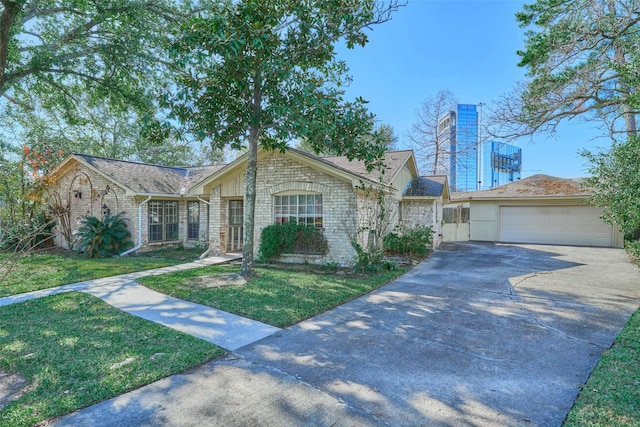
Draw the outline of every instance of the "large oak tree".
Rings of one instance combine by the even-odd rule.
[[[246,181],[243,262],[241,275],[252,275],[254,254],[254,226],[258,148],[286,151],[290,140],[306,138],[317,152],[330,152],[365,160],[372,167],[383,155],[385,144],[376,138],[367,138],[373,128],[373,115],[368,112],[363,99],[346,100],[344,88],[350,81],[346,64],[337,58],[335,45],[343,42],[350,48],[367,44],[366,28],[387,21],[398,7],[396,0],[384,4],[371,0],[241,0],[220,2],[217,6],[184,24],[171,47],[180,78],[167,87],[166,103],[173,106],[175,117],[188,126],[189,130],[203,138],[210,138],[215,148],[230,146],[235,149],[247,149],[248,165]]]
[[[185,15],[179,11],[188,9],[189,3],[169,0],[0,0],[0,98],[32,109],[28,99],[35,94],[50,94],[57,101],[72,105],[78,93],[90,93],[101,101],[114,101],[122,97],[128,102],[145,103],[144,83],[155,77],[163,58],[161,39],[171,26],[176,26]]]
[[[529,28],[525,34],[525,49],[519,52],[521,60],[519,66],[526,67],[528,79],[500,101],[496,120],[503,125],[499,135],[514,138],[541,132],[554,132],[560,122],[568,119],[581,118],[587,120],[597,120],[607,124],[612,133],[636,134],[639,94],[637,88],[638,64],[638,52],[640,48],[640,6],[636,0],[539,0],[525,7],[516,16],[522,27]]]

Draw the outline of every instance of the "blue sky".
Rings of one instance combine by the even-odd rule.
[[[392,20],[369,31],[369,43],[363,48],[340,50],[340,57],[346,61],[354,80],[348,90],[349,97],[360,96],[370,101],[369,107],[380,122],[391,124],[399,138],[398,148],[412,148],[406,135],[415,119],[415,111],[425,99],[433,95],[440,89],[450,89],[461,103],[473,104],[482,103],[489,104],[511,90],[516,82],[524,78],[526,70],[517,66],[518,58],[516,51],[524,46],[524,30],[517,25],[515,14],[526,2],[518,0],[409,0],[409,4],[394,15]],[[583,149],[596,150],[600,147],[606,147],[611,143],[605,138],[597,138],[603,133],[588,123],[574,121],[563,125],[555,137],[542,135],[515,142],[523,149],[523,177],[539,173],[568,178],[586,175],[585,160],[577,154]]]

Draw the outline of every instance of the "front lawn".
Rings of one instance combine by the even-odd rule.
[[[342,272],[333,272],[328,269],[321,271],[315,270],[307,271],[285,267],[280,268],[255,268],[256,276],[245,285],[211,288],[201,285],[197,279],[200,276],[212,275],[224,273],[239,273],[239,267],[227,265],[201,268],[157,276],[140,278],[138,282],[149,288],[175,297],[209,306],[279,327],[285,327],[296,323],[332,308],[373,290],[387,283],[407,271],[406,269],[386,270],[377,275],[346,274]]]
[[[17,398],[4,407],[0,399],[0,427],[29,426],[118,395],[199,364],[222,354],[223,350],[207,342],[119,311],[107,305],[98,299],[82,293],[70,292],[0,308],[0,374],[14,374],[23,380],[23,385],[12,392]]]
[[[67,251],[28,254],[18,257],[10,253],[0,253],[0,297],[12,295],[94,279],[173,265],[195,260],[202,249],[197,250],[175,249],[166,249],[135,255],[130,255],[120,258],[90,259],[83,255]]]
[[[578,397],[565,422],[564,426],[640,426],[640,309],[633,315],[616,339],[611,349],[604,353]]]

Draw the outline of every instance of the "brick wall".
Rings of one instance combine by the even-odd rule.
[[[139,207],[142,202],[141,216],[142,244],[141,251],[182,244],[188,247],[201,246],[206,246],[208,239],[207,208],[205,203],[200,202],[200,228],[199,239],[193,239],[187,240],[187,199],[179,199],[179,238],[165,242],[155,242],[149,243],[149,236],[148,205],[146,196],[135,196],[127,195],[124,189],[104,177],[81,165],[77,165],[67,172],[45,196],[44,202],[45,206],[57,202],[70,207],[71,228],[73,232],[78,229],[82,220],[89,216],[102,217],[106,207],[111,214],[124,213],[134,246],[138,245],[138,221]],[[59,225],[54,228],[55,245],[68,248]]]
[[[124,211],[125,217],[129,219],[128,227],[134,236],[137,231],[137,223],[133,223],[134,203],[131,197],[126,196],[124,189],[81,165],[76,165],[57,181],[56,185],[49,189],[45,194],[43,202],[45,208],[55,205],[69,206],[71,230],[76,231],[79,227],[82,220],[90,216],[101,218],[106,209],[113,215]],[[61,227],[58,223],[54,229],[55,244],[68,249],[67,243],[62,234]]]
[[[324,234],[329,244],[329,253],[322,257],[315,256],[301,257],[284,257],[288,260],[303,261],[321,264],[335,261],[345,266],[353,262],[354,252],[345,228],[354,223],[356,212],[354,200],[355,193],[351,183],[299,163],[285,155],[270,153],[261,159],[258,164],[254,244],[254,256],[257,256],[260,242],[260,235],[263,228],[274,223],[274,211],[273,204],[274,196],[278,194],[318,193],[323,195],[323,222]],[[220,186],[212,189],[211,200],[210,237],[211,255],[225,251],[225,244],[219,236],[227,230],[227,199],[220,199]]]
[[[442,227],[441,223],[442,217],[442,204],[432,200],[416,201],[408,201],[406,200],[402,202],[402,219],[401,224],[408,228],[412,228],[424,226],[432,227],[433,231],[433,247],[438,246],[442,241]]]

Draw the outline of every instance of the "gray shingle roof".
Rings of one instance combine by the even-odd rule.
[[[408,197],[440,197],[443,193],[446,181],[446,176],[422,176],[414,179],[406,190],[403,196]]]
[[[452,200],[488,199],[499,198],[511,198],[578,197],[587,197],[594,193],[592,190],[582,185],[580,179],[572,179],[560,178],[542,174],[538,174],[511,183],[487,190],[473,192],[457,193],[452,194]]]
[[[373,181],[378,182],[380,175],[379,170],[374,170],[368,173],[364,161],[354,160],[350,162],[346,156],[326,156],[319,159],[341,169],[368,179]],[[389,151],[385,153],[384,162],[386,167],[383,179],[385,183],[390,183],[392,179],[411,156],[414,153],[410,150],[402,151]]]
[[[195,167],[184,168],[180,167],[170,167],[134,162],[117,160],[79,154],[73,154],[76,158],[80,159],[115,181],[120,183],[136,193],[143,194],[155,194],[178,195],[182,186],[189,188],[193,183],[198,182],[222,167],[222,165]]]
[[[108,177],[121,184],[137,194],[150,194],[179,195],[182,187],[187,190],[201,182],[225,166],[221,165],[190,167],[171,167],[135,162],[118,160],[79,154],[72,155],[91,166]],[[367,171],[364,161],[349,161],[345,156],[335,156],[319,157],[294,149],[292,150],[334,167],[372,181],[379,182],[379,170]],[[384,160],[386,167],[383,179],[385,183],[390,183],[392,179],[413,154],[411,150],[393,151],[385,153]]]

